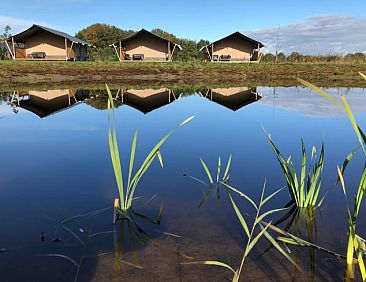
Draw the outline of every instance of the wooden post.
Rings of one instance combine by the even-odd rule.
[[[118,58],[120,62],[122,61],[119,53],[118,52],[117,48],[115,44],[112,44],[116,53]]]
[[[12,42],[13,56],[14,60],[16,60],[16,55],[15,44],[13,36],[12,38]]]
[[[72,49],[74,44],[74,42],[72,42],[71,45],[70,49],[67,56],[69,58],[71,54]]]
[[[67,42],[67,38],[65,38],[65,52],[66,54],[65,61],[69,60],[68,59],[67,46],[68,45]]]
[[[171,59],[171,43],[172,42],[168,41],[168,60],[170,63]]]
[[[214,49],[214,44],[212,43],[211,47],[212,51],[211,56],[211,61],[213,61]]]
[[[121,57],[122,51],[122,44],[120,40],[119,45],[119,57]]]
[[[206,47],[206,51],[208,55],[209,60],[212,62],[213,58],[213,56],[211,56],[210,52],[207,46]]]
[[[171,61],[173,60],[173,56],[177,45],[175,43],[172,51],[171,54],[170,62]]]
[[[15,55],[11,49],[7,41],[4,41],[7,48],[13,60],[16,60]]]

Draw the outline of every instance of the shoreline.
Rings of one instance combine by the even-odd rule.
[[[144,86],[157,87],[161,86],[170,87],[193,86],[209,87],[214,86],[280,86],[295,86],[299,85],[295,78],[301,78],[323,87],[366,87],[366,81],[359,76],[358,72],[366,72],[366,64],[357,65],[343,64],[319,64],[309,63],[303,64],[295,63],[271,64],[267,63],[251,64],[186,63],[178,62],[167,63],[103,62],[26,62],[0,61],[0,91],[25,88],[63,87],[79,88],[83,86],[102,87],[106,82],[112,86]]]

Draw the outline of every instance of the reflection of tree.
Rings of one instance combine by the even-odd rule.
[[[108,96],[106,95],[98,95],[85,101],[86,104],[98,110],[107,110]],[[118,101],[115,101],[115,108],[122,106],[122,103]]]

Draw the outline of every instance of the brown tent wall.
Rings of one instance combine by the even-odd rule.
[[[231,37],[215,44],[214,45],[213,51],[214,49],[213,55],[221,56],[222,55],[230,55],[231,57],[231,61],[250,61],[254,50],[256,48],[253,48],[252,44],[243,41],[235,37]]]
[[[125,42],[125,53],[131,56],[131,57],[135,54],[143,54],[145,60],[154,61],[167,61],[168,57],[168,43],[165,41],[151,34],[147,33],[144,33],[139,36]]]

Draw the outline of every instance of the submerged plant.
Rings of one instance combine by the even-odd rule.
[[[210,171],[210,170],[205,162],[202,158],[200,160],[203,168],[207,176],[209,182],[208,183],[202,180],[197,177],[186,174],[185,175],[199,182],[204,185],[207,190],[204,194],[202,199],[200,203],[199,202],[199,207],[202,207],[206,202],[211,192],[216,191],[216,195],[218,200],[218,203],[220,203],[221,194],[220,191],[220,187],[222,183],[226,183],[229,181],[230,173],[230,168],[232,160],[232,155],[230,155],[227,162],[227,163],[224,171],[222,175],[222,163],[221,158],[219,155],[216,172],[216,177],[213,177],[214,173]]]
[[[266,183],[264,183],[260,200],[258,205],[248,196],[242,192],[226,183],[221,183],[226,187],[226,191],[235,212],[240,222],[246,236],[247,240],[239,267],[235,269],[231,266],[225,263],[218,261],[209,261],[211,260],[183,263],[187,265],[192,264],[199,264],[219,266],[230,270],[233,273],[232,282],[238,282],[244,268],[244,264],[251,251],[262,237],[265,236],[282,255],[296,266],[296,264],[290,256],[279,245],[273,237],[269,234],[268,229],[271,225],[271,223],[264,223],[264,219],[268,216],[276,212],[284,210],[285,209],[275,209],[264,212],[262,212],[264,205],[272,199],[275,195],[279,193],[282,189],[275,192],[265,198],[264,195],[265,193]],[[256,211],[256,215],[250,228],[247,222],[244,218],[230,192],[234,192],[245,198],[254,208]]]
[[[322,174],[324,163],[324,142],[322,145],[320,155],[317,161],[315,146],[313,147],[309,166],[308,162],[306,150],[303,139],[301,140],[302,146],[302,158],[300,175],[297,174],[295,167],[290,157],[286,159],[284,158],[274,143],[270,135],[268,133],[268,139],[277,158],[286,179],[287,185],[292,200],[298,208],[317,207],[321,205],[324,199],[326,194],[318,201],[318,198],[320,193],[322,181]]]
[[[110,153],[114,172],[118,188],[119,198],[119,207],[122,212],[124,212],[130,209],[136,189],[141,179],[155,159],[157,157],[161,165],[163,168],[163,159],[160,150],[162,146],[175,130],[174,129],[164,136],[149,153],[135,174],[133,175],[135,160],[135,156],[137,144],[137,138],[138,132],[136,129],[133,139],[131,149],[127,183],[124,183],[123,178],[123,173],[119,151],[115,125],[114,122],[114,102],[108,85],[106,85],[108,96],[108,137]],[[191,116],[178,125],[176,129],[184,125],[195,117]],[[111,111],[112,113],[112,119],[111,116]]]

